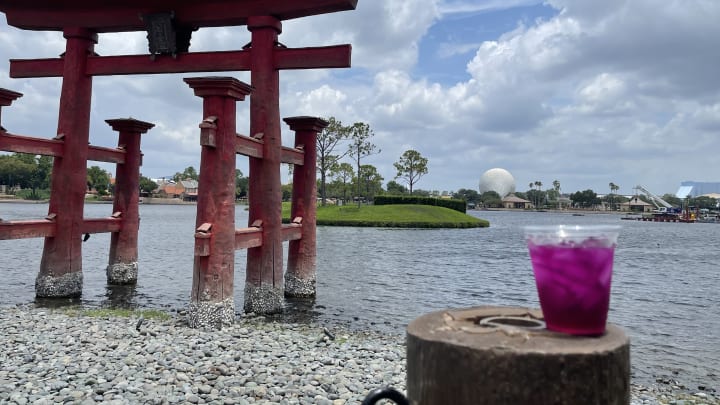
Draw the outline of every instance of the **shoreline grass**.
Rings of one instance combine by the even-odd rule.
[[[114,309],[110,308],[93,308],[72,307],[63,309],[59,311],[69,316],[80,317],[103,318],[125,318],[142,317],[148,319],[153,319],[165,321],[173,317],[169,314],[161,310],[149,309],[128,309],[118,308]]]
[[[329,205],[327,206],[319,206],[317,210],[317,225],[322,226],[388,227],[403,228],[465,228],[488,227],[490,222],[456,211],[442,207],[423,205],[364,205],[360,207],[353,205],[337,206]],[[283,204],[283,222],[290,222],[290,204]]]

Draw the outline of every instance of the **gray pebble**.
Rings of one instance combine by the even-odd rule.
[[[359,403],[369,391],[382,385],[391,385],[401,391],[405,391],[405,349],[403,336],[388,336],[367,332],[350,333],[332,329],[336,339],[317,339],[324,335],[322,326],[278,324],[260,317],[238,319],[236,323],[219,330],[192,329],[176,319],[165,321],[145,319],[139,332],[134,328],[139,319],[118,318],[70,317],[60,311],[34,309],[30,307],[0,308],[0,385],[0,403],[32,404],[77,403],[87,405],[98,403],[115,404],[141,403],[152,404],[208,403],[233,405],[258,404],[308,404],[339,405]],[[702,381],[702,392],[691,393],[669,380],[652,387],[631,386],[631,405],[673,404],[677,405],[720,404],[712,385]]]

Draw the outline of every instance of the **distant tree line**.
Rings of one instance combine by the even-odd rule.
[[[374,133],[366,123],[356,123],[344,127],[341,122],[331,116],[328,126],[318,135],[318,196],[324,203],[331,198],[342,203],[372,201],[376,195],[411,195],[415,196],[453,198],[490,208],[502,207],[502,197],[496,191],[488,191],[481,194],[476,190],[462,188],[456,191],[425,190],[416,188],[418,182],[428,171],[428,160],[419,151],[412,149],[406,150],[394,164],[397,175],[383,187],[384,179],[375,166],[363,163],[363,159],[381,151],[370,141]],[[6,192],[13,193],[24,199],[45,199],[49,197],[53,161],[53,157],[18,153],[0,156],[0,185],[7,185]],[[528,200],[537,208],[563,208],[562,204],[565,200],[572,208],[593,209],[602,206],[611,210],[620,210],[620,205],[628,201],[627,197],[617,194],[620,188],[617,184],[609,182],[609,193],[601,197],[591,189],[573,192],[563,197],[559,180],[553,180],[551,188],[542,189],[543,183],[539,180],[528,183],[528,191],[514,193],[517,197]],[[111,174],[96,165],[87,168],[87,190],[95,190],[100,197],[113,193]],[[664,194],[661,198],[677,208],[687,206],[699,209],[716,209],[718,201],[710,197],[680,198],[672,194]],[[238,199],[249,197],[249,177],[236,168],[235,193]],[[199,179],[198,171],[191,165],[174,174],[171,179],[176,182]],[[157,190],[158,184],[151,179],[140,175],[140,189],[143,194],[148,195]],[[292,191],[292,184],[284,184],[282,188],[283,200],[290,200]],[[644,194],[638,194],[641,200],[654,205]]]

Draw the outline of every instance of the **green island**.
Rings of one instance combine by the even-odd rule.
[[[435,206],[408,204],[401,204],[397,205],[364,205],[360,207],[353,205],[337,206],[333,205],[321,206],[317,207],[317,225],[330,226],[386,227],[409,228],[465,228],[488,227],[490,222],[448,208]],[[283,203],[283,222],[290,222],[290,203]]]

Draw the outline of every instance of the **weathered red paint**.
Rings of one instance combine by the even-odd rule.
[[[0,150],[12,152],[37,154],[49,156],[62,156],[63,141],[55,140],[42,139],[5,133],[0,133]]]
[[[293,241],[298,240],[302,238],[302,224],[283,224],[281,232],[283,241]]]
[[[249,158],[249,175],[252,180],[249,185],[249,224],[261,219],[263,225],[262,246],[248,249],[247,257],[246,278],[245,311],[256,311],[248,293],[248,287],[266,291],[273,291],[281,296],[283,288],[283,262],[281,225],[281,204],[282,200],[280,170],[281,135],[279,105],[279,71],[274,68],[273,51],[280,32],[280,21],[271,17],[251,17],[248,21],[248,29],[251,33],[251,80],[255,90],[250,101],[250,136],[263,133],[263,159]],[[273,312],[281,310],[281,304],[274,301],[261,310],[264,312]]]
[[[51,189],[56,191],[51,194],[48,212],[57,214],[56,220],[57,224],[56,236],[45,239],[43,252],[38,279],[50,277],[55,278],[68,274],[82,271],[81,237],[86,179],[92,85],[92,77],[84,75],[87,56],[92,53],[98,36],[83,28],[69,28],[64,31],[66,45],[57,134],[65,134],[63,156],[54,159]],[[59,296],[78,296],[82,293],[81,290],[58,292]],[[45,294],[36,283],[36,294]]]
[[[13,134],[7,132],[0,134],[0,150],[21,153],[37,154],[48,156],[61,157],[63,153],[64,144],[63,140],[51,139],[44,139]],[[124,163],[125,159],[125,152],[117,149],[88,145],[87,150],[88,160],[115,163]]]
[[[284,163],[292,164],[296,166],[300,166],[304,164],[304,153],[301,149],[284,147],[284,145],[281,150],[281,162]]]
[[[0,221],[0,240],[20,239],[25,238],[46,237],[51,238],[56,236],[57,230],[57,224],[54,220],[40,219],[35,220],[26,220]],[[121,228],[122,224],[121,220],[117,218],[108,217],[106,218],[97,218],[83,219],[80,225],[80,234],[88,234],[111,232],[118,232]]]
[[[154,124],[130,118],[128,119],[114,119],[106,120],[113,130],[119,132],[118,148],[124,150],[125,162],[116,166],[115,194],[113,205],[113,212],[120,213],[120,218],[122,222],[122,228],[117,232],[112,232],[109,255],[109,266],[119,263],[126,264],[136,263],[138,259],[139,203],[141,152],[140,146],[141,142],[141,134],[145,133],[154,126]]]
[[[109,148],[97,146],[89,145],[88,148],[88,160],[106,162],[111,163],[122,164],[126,163],[126,151],[119,149]]]
[[[145,27],[139,15],[173,10],[177,24],[195,27],[212,27],[246,25],[252,16],[263,15],[272,15],[281,20],[354,9],[358,0],[207,0],[201,1],[191,0],[105,0],[100,3],[94,0],[65,0],[61,2],[54,0],[0,0],[0,10],[6,14],[8,24],[22,29],[39,30],[61,30],[65,27],[82,26],[101,32],[142,31]]]
[[[123,225],[121,218],[105,217],[107,218],[88,218],[83,220],[80,227],[80,234],[90,234],[99,233],[116,232],[120,231]]]
[[[55,235],[56,229],[56,225],[54,221],[46,220],[19,220],[17,221],[4,221],[0,222],[0,240],[20,239],[24,238],[47,237],[51,237]]]
[[[237,135],[236,140],[236,153],[246,156],[256,158],[262,158],[263,154],[263,141],[241,135]]]
[[[9,106],[18,98],[22,97],[23,95],[22,93],[16,92],[8,89],[0,88],[0,107],[5,106]]]
[[[1,114],[3,106],[10,106],[15,99],[22,97],[22,93],[15,92],[4,88],[0,88],[0,123],[1,125]],[[4,129],[0,124],[0,133],[4,132]]]
[[[196,227],[201,228],[204,234],[210,235],[208,248],[197,246],[208,243],[208,237],[196,238],[196,253],[207,251],[208,255],[195,255],[193,270],[193,282],[191,300],[195,302],[220,302],[233,296],[235,248],[235,173],[236,101],[241,100],[251,93],[252,87],[233,78],[219,77],[208,77],[204,78],[187,78],[183,80],[194,90],[195,95],[203,98],[203,118],[216,117],[215,124],[214,146],[202,146],[197,209]]]
[[[302,236],[299,240],[290,240],[288,258],[288,273],[299,280],[311,280],[314,286],[316,270],[316,225],[317,193],[316,170],[317,152],[316,148],[317,134],[328,125],[327,121],[314,117],[293,117],[283,119],[295,133],[295,147],[304,150],[304,161],[302,166],[295,166],[293,173],[293,186],[291,212],[291,218],[301,218]],[[315,295],[315,290],[311,293],[305,292],[296,292],[288,289],[285,295]]]
[[[139,74],[155,74],[201,72],[244,71],[250,70],[250,51],[222,51],[218,52],[197,52],[177,54],[175,58],[163,56],[151,61],[147,55],[93,56],[88,58],[86,74],[95,76]],[[275,57],[275,66],[280,69],[335,68],[343,68],[350,67],[351,45],[338,45],[336,46],[300,48],[277,48],[273,50]],[[10,62],[10,77],[17,78],[50,77],[58,77],[62,76],[63,58],[47,58],[45,59],[15,59]]]
[[[262,246],[262,228],[248,227],[246,228],[242,228],[236,229],[235,236],[235,249],[246,249],[254,247]]]

